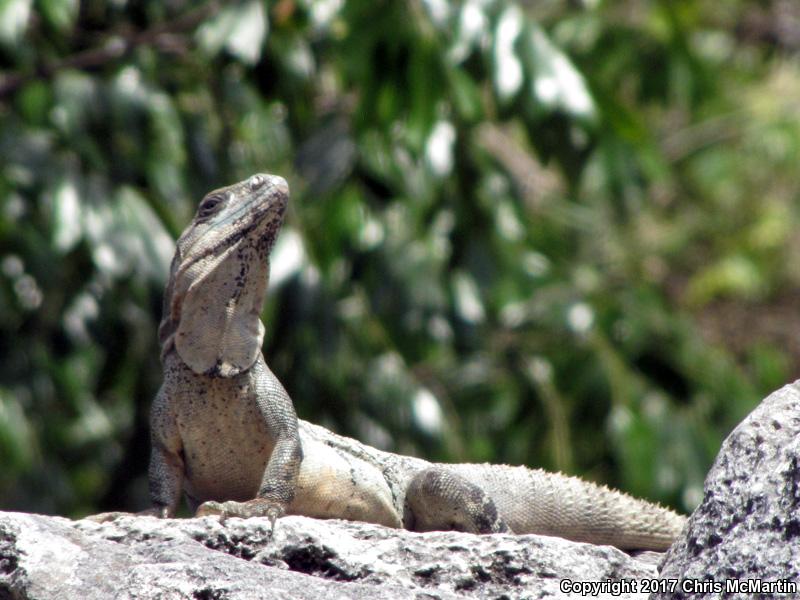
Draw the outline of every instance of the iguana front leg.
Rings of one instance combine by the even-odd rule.
[[[151,409],[151,454],[148,474],[149,486],[152,508],[139,514],[150,514],[163,518],[171,518],[175,516],[179,504],[185,470],[185,463],[182,452],[182,443],[175,415],[171,410],[171,404],[163,385],[158,393]]]
[[[198,507],[195,516],[219,515],[223,520],[232,517],[248,518],[253,517],[269,517],[273,531],[276,519],[284,515],[289,505],[294,498],[297,477],[302,458],[302,450],[295,432],[295,436],[285,435],[278,441],[267,466],[257,497],[254,499],[242,502],[232,501],[219,502],[215,501],[206,501]]]
[[[276,519],[285,514],[289,506],[294,499],[303,453],[298,430],[298,422],[291,399],[278,380],[264,364],[263,360],[258,360],[251,370],[254,379],[255,400],[269,438],[276,441],[262,478],[256,498],[244,502],[230,501],[221,502],[213,501],[204,502],[196,511],[196,516],[219,515],[224,519],[233,516],[245,518],[260,516],[269,517],[273,530]]]

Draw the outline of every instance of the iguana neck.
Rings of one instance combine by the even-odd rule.
[[[192,222],[178,240],[164,297],[163,316],[159,329],[162,362],[173,351],[194,373],[215,376],[230,377],[249,369],[259,354],[265,329],[259,318],[268,283],[269,267],[268,256],[280,229],[288,200],[288,187],[284,179],[277,176],[258,174],[238,183],[209,193],[201,202]]]

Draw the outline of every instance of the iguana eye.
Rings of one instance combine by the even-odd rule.
[[[198,217],[203,218],[210,216],[214,213],[223,200],[220,196],[215,195],[207,197],[203,200],[198,209]]]

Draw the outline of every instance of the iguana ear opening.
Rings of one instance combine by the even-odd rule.
[[[195,262],[183,272],[175,275],[171,312],[178,324],[174,339],[175,347],[182,360],[196,373],[232,377],[250,368],[260,353],[265,331],[260,316],[267,285],[268,265],[253,248],[242,248],[235,245],[219,256],[209,256]]]

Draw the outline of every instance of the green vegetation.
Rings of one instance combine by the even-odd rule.
[[[156,333],[172,244],[205,192],[262,171],[284,174],[293,189],[290,215],[273,257],[272,289],[264,312],[267,360],[294,398],[300,416],[381,447],[438,460],[521,463],[577,473],[689,511],[698,502],[704,475],[726,434],[766,393],[800,375],[800,239],[797,228],[800,192],[800,32],[792,29],[800,9],[786,1],[555,0],[519,5],[492,0],[210,2],[4,0],[0,2],[0,483],[1,508],[77,515],[98,510],[146,507],[147,412],[161,379]]]

